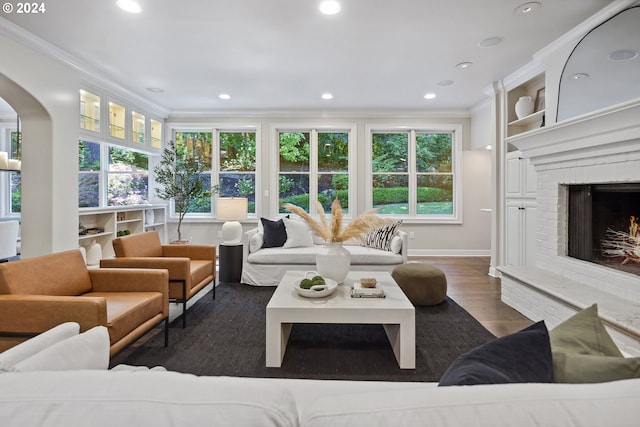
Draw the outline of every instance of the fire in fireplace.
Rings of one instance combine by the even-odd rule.
[[[569,204],[568,209],[568,255],[575,258],[600,264],[609,267],[635,274],[640,275],[640,183],[618,183],[610,184],[572,185],[568,187]]]

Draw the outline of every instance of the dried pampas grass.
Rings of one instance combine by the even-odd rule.
[[[327,242],[342,242],[354,238],[362,241],[364,234],[372,229],[391,222],[392,221],[379,217],[377,214],[378,209],[374,209],[356,217],[343,227],[343,220],[344,214],[339,199],[335,198],[331,207],[331,218],[328,220],[321,203],[317,201],[319,216],[319,220],[312,218],[305,210],[298,206],[288,203],[284,205],[284,208],[291,212],[300,216],[310,226],[312,230]]]

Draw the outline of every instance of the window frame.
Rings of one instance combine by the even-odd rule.
[[[366,210],[373,209],[373,174],[372,149],[374,133],[408,133],[408,159],[409,213],[405,215],[401,214],[381,214],[393,218],[401,219],[405,222],[444,224],[463,224],[463,190],[461,161],[463,144],[462,133],[463,128],[462,124],[413,124],[407,125],[367,124],[365,130],[366,137],[365,146],[365,171],[366,181],[364,185]],[[423,173],[417,173],[416,156],[416,135],[426,133],[452,133],[452,162],[453,188],[453,213],[449,215],[427,214],[417,214],[417,177]]]
[[[212,145],[211,149],[212,155],[211,162],[212,166],[210,172],[212,186],[219,184],[221,174],[219,153],[220,151],[220,133],[241,132],[251,132],[255,133],[255,145],[256,143],[254,180],[255,184],[255,213],[248,213],[248,218],[257,218],[261,216],[262,197],[260,173],[261,155],[261,124],[245,124],[241,125],[233,124],[215,124],[217,125],[203,124],[196,125],[192,124],[172,123],[167,123],[167,132],[170,136],[170,140],[175,141],[175,132],[212,132]],[[183,219],[189,222],[208,221],[212,219],[217,219],[217,199],[219,194],[211,195],[211,213],[187,213]],[[174,202],[170,199],[169,203],[168,214],[170,219],[177,219]],[[162,149],[164,149],[164,143]]]
[[[309,215],[314,216],[319,215],[315,201],[318,195],[318,133],[347,133],[349,146],[348,153],[348,166],[347,170],[349,191],[349,210],[344,218],[352,218],[357,211],[355,191],[350,191],[357,188],[357,170],[356,153],[358,138],[356,124],[302,124],[276,123],[271,125],[271,139],[270,143],[271,161],[271,169],[269,192],[275,203],[271,203],[269,214],[273,219],[287,214],[280,212],[279,201],[279,178],[280,172],[279,157],[279,146],[280,140],[279,136],[281,132],[309,132],[310,153],[309,157]]]

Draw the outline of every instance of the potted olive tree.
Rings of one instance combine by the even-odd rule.
[[[177,243],[186,243],[182,238],[181,227],[183,220],[191,205],[217,192],[217,187],[209,187],[207,178],[202,174],[210,168],[200,160],[197,155],[191,155],[187,153],[177,153],[175,143],[170,140],[162,151],[160,163],[154,169],[155,181],[157,185],[156,196],[163,200],[173,200],[178,219],[177,230]]]

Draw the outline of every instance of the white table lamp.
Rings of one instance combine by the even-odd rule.
[[[221,228],[221,232],[223,241],[222,243],[226,245],[233,245],[240,244],[242,237],[242,227],[239,221],[247,218],[248,204],[248,198],[228,197],[230,198],[218,198],[217,205],[217,219],[226,221]]]

